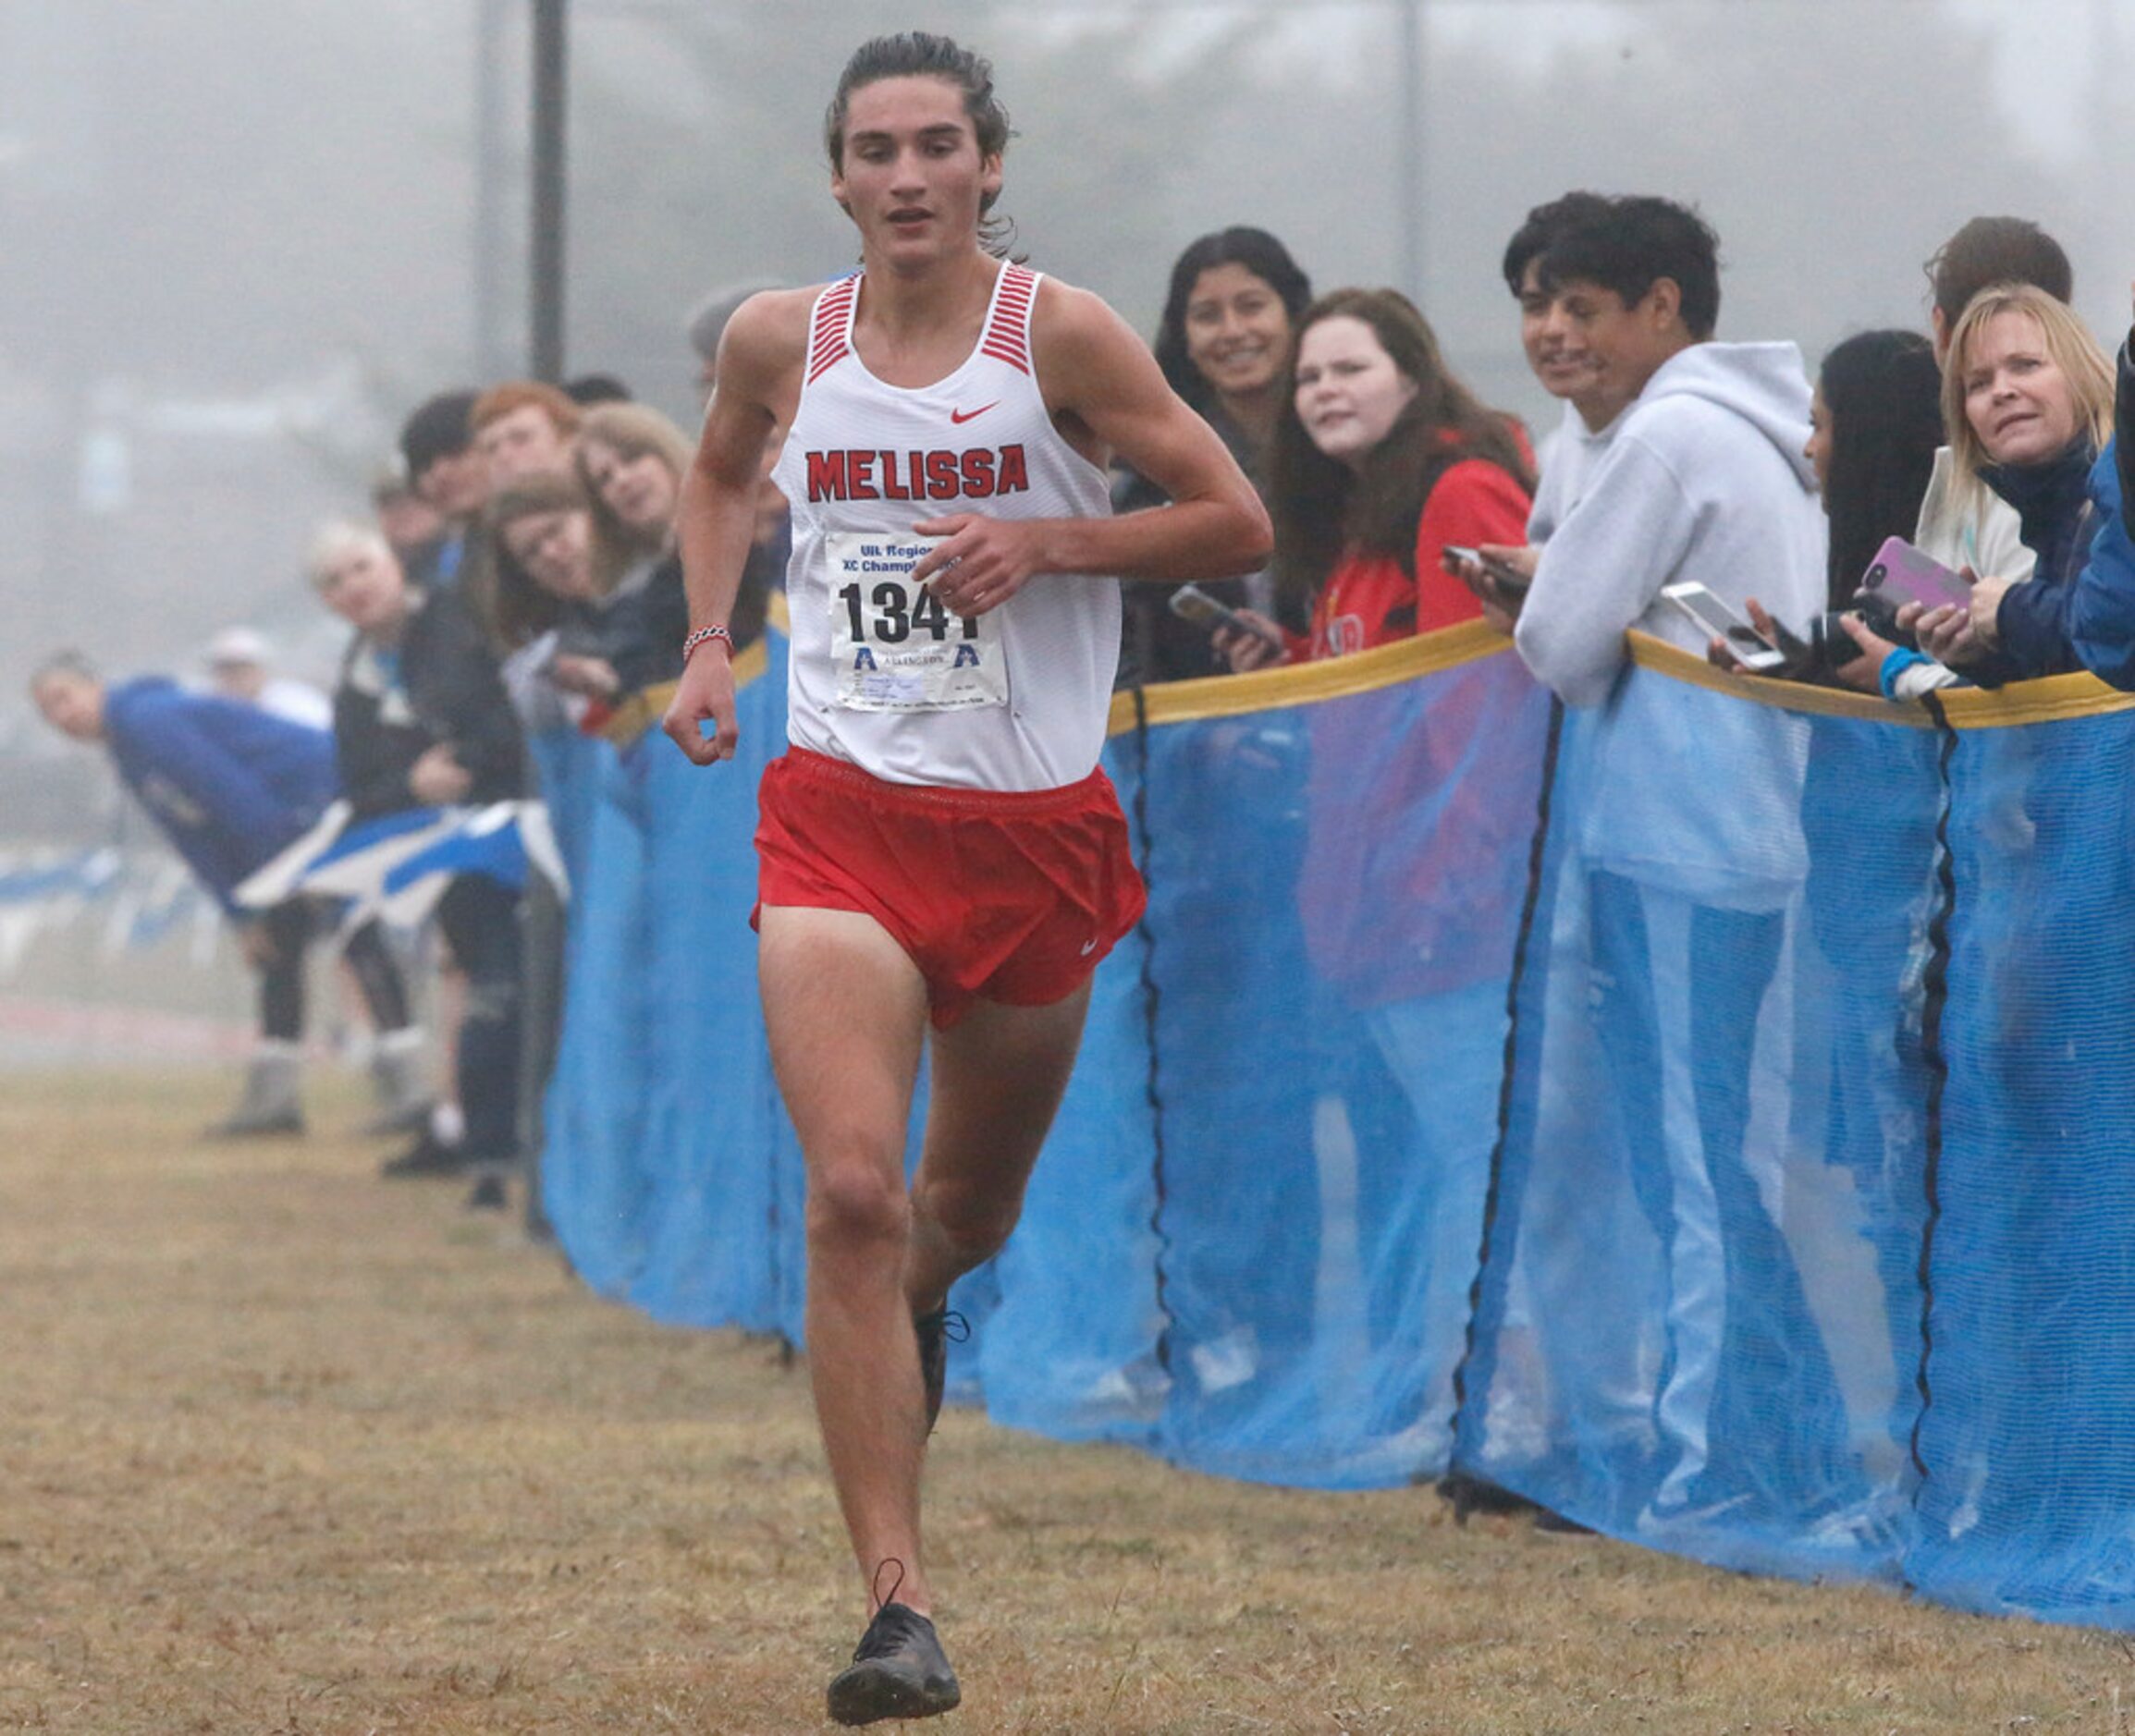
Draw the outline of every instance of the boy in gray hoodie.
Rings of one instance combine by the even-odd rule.
[[[1585,1418],[1620,1440],[1619,1487],[1642,1526],[1788,1511],[1841,1498],[1844,1415],[1793,1259],[1764,1197],[1783,1150],[1751,1113],[1752,1062],[1781,1063],[1788,1015],[1773,991],[1785,940],[1785,912],[1807,871],[1798,812],[1807,740],[1801,721],[1768,707],[1697,692],[1654,674],[1626,681],[1626,630],[1637,629],[1702,657],[1710,636],[1662,595],[1664,586],[1695,581],[1742,615],[1751,594],[1797,629],[1822,604],[1825,530],[1807,458],[1810,388],[1795,345],[1714,343],[1719,300],[1716,238],[1693,212],[1655,197],[1575,203],[1523,273],[1522,318],[1584,370],[1574,385],[1609,411],[1551,521],[1540,546],[1486,551],[1532,578],[1515,624],[1499,612],[1532,672],[1576,710],[1566,740],[1567,789],[1580,798],[1577,859],[1560,898],[1557,946],[1584,950],[1590,1010],[1631,1194],[1658,1244],[1663,1277],[1654,1318],[1663,1340],[1645,1417]],[[1549,1330],[1585,1338],[1567,1295]],[[1597,1132],[1584,1110],[1574,1144],[1597,1150]],[[1639,1284],[1648,1266],[1616,1265],[1626,1283]]]

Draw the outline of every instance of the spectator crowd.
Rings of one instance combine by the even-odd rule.
[[[1528,213],[1507,240],[1502,275],[1527,361],[1563,417],[1539,437],[1473,392],[1446,363],[1426,315],[1397,290],[1350,286],[1321,292],[1275,236],[1234,226],[1193,240],[1172,268],[1153,351],[1171,386],[1218,432],[1261,493],[1276,532],[1267,568],[1178,597],[1163,585],[1129,585],[1118,679],[1128,688],[1341,658],[1464,623],[1504,632],[1538,683],[1600,717],[1595,789],[1609,792],[1610,730],[1636,630],[1735,670],[1852,690],[1894,707],[1933,707],[1947,690],[2083,670],[2135,689],[2135,572],[2123,431],[2135,408],[2135,364],[2123,339],[2115,357],[2073,313],[2068,257],[2035,224],[2000,216],[1966,223],[1929,260],[1929,330],[1859,332],[1831,348],[1812,381],[1795,343],[1723,338],[1718,237],[1692,208],[1662,198],[1573,192]],[[473,1207],[502,1208],[538,1145],[538,1102],[556,1008],[526,986],[555,978],[557,934],[524,919],[525,882],[474,862],[448,872],[414,946],[358,900],[273,886],[272,864],[332,828],[386,840],[444,814],[538,800],[528,739],[571,729],[648,754],[690,624],[672,526],[693,458],[691,435],[608,377],[443,391],[413,409],[367,512],[320,527],[304,560],[312,588],[350,633],[331,700],[272,678],[259,635],[234,628],[213,642],[209,693],[155,676],[110,680],[80,652],[54,652],[32,678],[34,699],[55,727],[108,751],[123,780],[230,915],[259,984],[259,1047],[225,1137],[301,1131],[306,955],[332,938],[373,1027],[378,1131],[406,1138],[387,1175],[461,1177]],[[1723,1246],[1773,1272],[1791,1269],[1782,1234],[1741,1155],[1757,1006],[1778,961],[1788,871],[1743,829],[1767,803],[1748,800],[1676,808],[1666,892],[1692,900],[1691,979],[1708,954],[1742,1004],[1701,1009],[1695,1109]],[[1721,1315],[1673,1305],[1656,1426],[1679,1433],[1692,1390],[1700,1414],[1652,1504],[1691,1510],[1710,1475],[1703,1441],[1754,1436],[1755,1396],[1729,1389],[1751,1359],[1720,1356]],[[1687,1207],[1670,1185],[1660,1071],[1671,1045],[1650,1007],[1626,1004],[1606,1026],[1634,1035],[1607,1058],[1628,1117],[1638,1204],[1665,1246]],[[1591,816],[1586,893],[1596,914],[1597,994],[1636,996],[1653,837]],[[788,544],[783,503],[766,480],[732,636],[739,654],[779,621]],[[716,391],[719,332],[754,284],[712,296],[687,324],[706,394]],[[1638,778],[1695,791],[1710,741],[1677,739],[1664,765],[1642,731]],[[1116,509],[1162,509],[1161,490],[1122,471]],[[1798,803],[1802,768],[1771,753],[1772,801]]]

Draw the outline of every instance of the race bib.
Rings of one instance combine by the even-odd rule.
[[[887,712],[957,710],[1007,703],[1007,677],[998,609],[971,618],[953,615],[925,587],[911,581],[912,568],[941,539],[869,532],[829,533],[825,537],[837,703],[851,709]]]

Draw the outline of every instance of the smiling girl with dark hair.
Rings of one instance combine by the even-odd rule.
[[[1297,321],[1312,300],[1309,280],[1282,242],[1263,228],[1234,226],[1196,238],[1175,261],[1153,350],[1160,367],[1173,390],[1214,428],[1264,496],[1267,451],[1286,407],[1286,384]],[[1121,686],[1215,674],[1224,666],[1206,631],[1173,616],[1160,593],[1138,590],[1126,595]],[[1205,587],[1224,605],[1274,611],[1274,588],[1264,573]],[[1162,491],[1130,471],[1114,489],[1115,507],[1123,512],[1163,503]]]

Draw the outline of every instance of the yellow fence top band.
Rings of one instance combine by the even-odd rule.
[[[1513,651],[1511,642],[1479,619],[1351,655],[1250,672],[1157,684],[1141,690],[1149,725],[1173,724],[1312,704],[1379,689]],[[1797,713],[1846,717],[1916,728],[1933,727],[1925,706],[1828,687],[1724,672],[1695,654],[1639,631],[1626,633],[1628,654],[1638,667],[1664,677]],[[2135,710],[2135,694],[2113,689],[2086,672],[2016,683],[1997,691],[1960,686],[1941,690],[1936,696],[1954,728],[1994,728]],[[1135,727],[1135,694],[1122,691],[1113,697],[1109,731],[1117,735]]]
[[[1932,728],[1932,719],[1922,705],[1798,682],[1724,673],[1699,655],[1634,630],[1626,635],[1631,657],[1638,666],[1675,679],[1801,713],[1854,717],[1871,721]],[[1953,728],[1965,729],[1995,728],[2092,715],[2105,715],[2135,708],[2135,695],[2116,690],[2086,672],[2018,682],[1998,690],[1961,687],[1941,689],[1936,695]]]
[[[1148,721],[1153,725],[1234,715],[1318,703],[1380,688],[1512,651],[1511,642],[1479,619],[1350,655],[1230,675],[1157,684],[1143,690]],[[1133,729],[1136,722],[1133,692],[1114,694],[1109,727],[1113,735]]]

